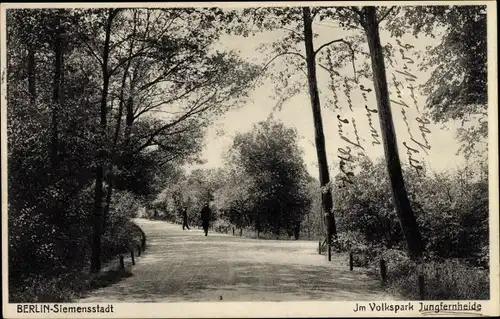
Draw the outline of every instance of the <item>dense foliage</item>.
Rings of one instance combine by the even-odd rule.
[[[223,11],[216,8],[7,10],[7,84],[9,279],[12,301],[50,301],[71,299],[73,291],[83,290],[91,261],[96,270],[94,255],[105,263],[126,250],[144,235],[130,220],[142,206],[148,216],[180,223],[182,210],[186,208],[190,225],[198,225],[202,204],[211,202],[213,228],[221,232],[235,229],[255,232],[256,237],[325,238],[324,189],[306,170],[296,130],[270,118],[255,125],[251,131],[237,134],[221,168],[186,170],[182,166],[199,162],[206,128],[217,116],[238,105],[265,70],[275,85],[277,110],[294,96],[310,87],[316,130],[324,152],[325,144],[321,123],[320,100],[331,109],[334,101],[329,91],[362,77],[370,80],[369,53],[364,51],[365,39],[359,31],[364,19],[359,8],[314,8],[307,14],[299,7]],[[378,11],[385,19],[380,28],[398,38],[411,26],[415,37],[443,30],[440,44],[428,51],[420,69],[431,71],[431,77],[424,86],[429,114],[435,122],[470,121],[457,132],[468,162],[465,166],[438,173],[423,168],[420,174],[403,166],[405,186],[425,248],[423,273],[432,278],[433,299],[484,297],[478,285],[485,283],[489,266],[488,189],[487,147],[487,134],[486,17],[482,6],[427,6]],[[362,155],[352,163],[351,184],[340,188],[342,175],[336,176],[330,186],[338,233],[337,250],[354,251],[359,265],[369,265],[379,258],[386,258],[398,287],[409,287],[418,266],[403,253],[405,242],[391,192],[385,158],[373,161]],[[216,50],[221,34],[228,32],[245,36],[284,29],[284,37],[262,48],[268,49],[264,69],[243,61],[236,53]],[[334,21],[343,31],[352,31],[347,37],[316,45],[312,58],[303,42],[317,37],[311,29],[306,35],[304,17],[309,15],[308,28],[319,21]],[[303,76],[307,60],[310,73],[313,64],[328,72],[331,89],[313,94],[318,85],[315,77]],[[346,75],[342,82],[338,70],[352,67],[355,78]],[[288,67],[278,73],[272,71],[279,58]],[[453,280],[453,271],[462,274],[462,280]],[[322,168],[329,180],[326,158]],[[453,292],[448,296],[443,287],[448,287]],[[384,55],[392,52],[385,46]]]
[[[488,267],[488,182],[486,172],[477,167],[473,168],[467,166],[456,170],[440,173],[429,173],[425,176],[418,176],[409,169],[405,170],[410,199],[423,235],[427,257],[433,259],[460,258],[473,265]],[[382,160],[375,163],[364,157],[360,164],[361,171],[354,177],[354,184],[338,190],[339,200],[334,204],[339,217],[339,227],[345,235],[342,242],[343,246],[351,243],[351,247],[344,247],[355,250],[363,248],[372,250],[403,249],[404,245],[400,227],[395,214],[388,183],[384,177],[386,173]]]
[[[410,29],[415,36],[427,35],[433,37],[440,35],[440,41],[437,46],[425,48],[420,65],[420,69],[431,74],[423,89],[427,97],[427,106],[430,114],[435,121],[445,123],[455,120],[462,122],[462,126],[457,133],[457,137],[463,144],[459,151],[468,157],[482,155],[487,147],[486,139],[488,132],[488,112],[487,39],[487,19],[485,6],[460,5],[462,6],[433,6],[403,7],[399,14],[388,19],[387,28],[393,35],[398,35]],[[401,25],[408,26],[404,31]]]
[[[285,127],[282,123],[270,120],[255,125],[252,131],[238,134],[234,139],[232,147],[227,155],[224,167],[217,169],[197,169],[180,178],[166,189],[154,206],[158,211],[157,216],[173,221],[180,221],[180,212],[183,207],[187,208],[189,220],[196,225],[200,220],[200,211],[206,201],[210,201],[213,212],[212,221],[218,220],[217,224],[240,229],[247,227],[254,229],[257,234],[268,233],[278,237],[282,234],[299,238],[301,225],[305,215],[310,211],[311,195],[309,185],[311,178],[307,173],[297,141],[297,134],[293,129]]]
[[[254,226],[257,232],[266,231],[274,234],[278,237],[284,229],[290,237],[293,233],[298,239],[300,226],[305,211],[309,210],[310,200],[307,187],[307,183],[310,178],[306,170],[301,151],[297,145],[297,135],[295,131],[271,120],[257,124],[250,133],[236,135],[233,145],[233,151],[229,157],[232,168],[243,173],[247,196],[251,194],[254,198],[251,208],[246,216],[249,224]],[[238,203],[233,203],[228,195],[230,200],[227,204],[230,217],[238,210]],[[235,198],[240,198],[239,193]]]
[[[11,9],[7,10],[8,113],[9,279],[11,295],[16,299],[34,295],[49,281],[58,282],[67,273],[87,274],[91,259],[93,271],[99,271],[102,262],[127,249],[136,233],[130,230],[129,221],[138,208],[154,200],[169,182],[177,177],[180,165],[198,160],[206,125],[245,95],[256,69],[240,60],[233,52],[220,52],[212,48],[223,28],[212,22],[220,11],[209,9],[114,9]],[[48,291],[40,294],[51,300],[70,298],[65,293]]]

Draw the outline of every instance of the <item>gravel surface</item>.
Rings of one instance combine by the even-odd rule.
[[[143,255],[136,258],[136,265],[132,267],[132,276],[110,286],[92,291],[89,295],[77,302],[143,302],[222,301],[303,301],[311,300],[334,301],[357,301],[394,300],[394,297],[387,294],[380,287],[380,282],[366,275],[365,271],[359,268],[349,271],[347,254],[333,254],[331,263],[317,253],[317,242],[288,240],[257,240],[210,232],[206,238],[201,229],[182,230],[182,226],[160,221],[137,219],[134,221],[145,231],[147,238],[147,248]]]

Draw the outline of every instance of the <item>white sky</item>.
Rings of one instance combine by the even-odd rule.
[[[229,149],[233,138],[237,132],[248,132],[256,122],[265,120],[272,112],[276,102],[273,98],[273,83],[268,83],[252,91],[248,101],[219,119],[208,129],[203,157],[206,164],[186,167],[188,170],[201,167],[209,168],[221,166],[222,153]],[[318,178],[317,160],[314,142],[314,125],[306,81],[304,84],[304,91],[285,103],[281,111],[274,111],[274,117],[289,126],[295,127],[302,138],[299,145],[304,151],[304,160],[311,175]],[[432,123],[426,127],[432,132],[426,136],[431,148],[427,155],[422,151],[413,158],[425,162],[434,172],[452,168],[464,163],[464,157],[455,155],[460,145],[455,139],[456,123],[447,124],[447,129],[441,124]],[[331,92],[328,88],[328,72],[318,67],[318,85],[322,93],[322,115],[328,160],[332,176],[338,172],[337,148],[348,144],[339,138],[337,113],[325,107],[327,94],[331,96]],[[365,149],[365,154],[374,159],[383,155],[383,145],[371,146],[371,136],[364,102],[359,91],[352,90],[351,95],[354,112],[349,111],[342,92],[338,92],[343,110],[340,114],[342,118],[355,119],[362,145]],[[242,56],[252,60],[265,62],[269,59],[256,50],[261,43],[273,41],[279,37],[279,33],[266,32],[247,38],[232,36],[227,36],[222,39],[221,46],[231,49],[239,50]],[[408,163],[408,157],[403,142],[411,142],[399,106],[392,104],[393,118],[397,135],[400,157],[403,163]],[[313,31],[320,35],[314,39],[315,48],[326,42],[345,36],[345,32],[334,28],[332,22],[322,22],[313,26]],[[418,129],[418,125],[414,118],[419,115],[412,103],[409,90],[402,90],[404,101],[412,106],[407,112],[408,122],[411,123],[412,135],[420,142],[424,142]],[[401,40],[404,43],[411,43],[418,50],[425,51],[427,45],[437,45],[438,39],[421,38],[416,39],[410,35]],[[409,65],[419,84],[424,83],[429,77],[428,73],[417,72],[416,66]],[[386,33],[381,32],[382,46],[389,40],[393,46],[397,46],[395,39],[391,39]],[[354,141],[354,132],[350,124],[343,127],[346,136]],[[372,91],[368,97],[369,108],[376,108],[375,96]],[[380,127],[377,113],[371,119],[380,137]],[[417,94],[418,107],[424,109],[425,97]],[[393,68],[386,64],[388,82],[392,79]],[[338,71],[342,75],[352,75],[352,67]],[[365,79],[361,81],[368,88],[374,88],[371,79]],[[276,72],[284,65],[277,63],[269,70]],[[390,89],[391,98],[396,98],[395,89]],[[403,60],[398,58],[399,69],[403,68]],[[417,64],[418,60],[415,56],[411,56]],[[223,129],[224,135],[216,134]],[[408,144],[417,149],[416,144]],[[304,48],[298,47],[303,52]]]

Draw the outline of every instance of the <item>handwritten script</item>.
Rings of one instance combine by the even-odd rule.
[[[403,144],[405,146],[410,166],[414,168],[419,175],[424,168],[421,156],[421,151],[428,155],[431,147],[426,136],[431,133],[430,129],[426,126],[431,122],[421,113],[415,93],[416,87],[414,86],[417,79],[416,75],[412,73],[412,67],[415,63],[411,57],[414,46],[410,44],[404,44],[397,38],[397,49],[403,62],[402,68],[396,63],[395,69],[391,76],[392,83],[395,89],[390,100],[392,104],[399,107],[409,135],[410,141],[404,141]],[[418,125],[418,133],[414,133],[408,119],[408,110],[414,109],[419,115],[414,120]],[[404,98],[402,93],[408,90],[411,100],[410,105]],[[394,65],[393,61],[389,61],[391,65]]]
[[[415,54],[413,45],[403,43],[396,38],[396,62],[391,59],[390,55],[386,55],[391,68],[388,80],[392,86],[390,93],[390,100],[393,106],[399,108],[410,139],[404,139],[403,143],[410,166],[416,170],[419,175],[424,168],[423,156],[428,155],[431,148],[428,137],[431,132],[429,128],[430,121],[421,111],[416,92],[418,78],[414,73],[415,63],[414,58]],[[345,77],[341,83],[345,103],[339,102],[339,95],[334,83],[333,74],[330,74],[331,81],[330,88],[333,93],[333,102],[334,110],[337,114],[337,131],[344,144],[337,148],[337,157],[340,161],[340,167],[341,175],[339,188],[343,188],[348,184],[353,184],[354,173],[353,168],[356,156],[364,156],[366,151],[358,130],[360,124],[355,120],[355,108],[353,104],[353,97],[362,97],[362,103],[369,133],[369,143],[373,146],[382,145],[382,140],[375,124],[378,119],[378,111],[376,105],[370,104],[375,98],[373,90],[368,83],[361,84],[355,74],[354,78]],[[347,108],[341,107],[346,104]],[[363,122],[360,126],[365,127]]]

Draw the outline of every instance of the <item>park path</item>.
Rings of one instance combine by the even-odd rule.
[[[330,263],[324,256],[317,254],[317,242],[286,240],[258,240],[211,232],[205,237],[201,229],[194,228],[183,231],[181,226],[159,221],[136,219],[135,222],[145,231],[147,238],[147,249],[132,268],[132,276],[110,286],[92,291],[89,295],[77,302],[171,302],[194,301],[296,301],[317,300],[340,301],[357,300],[361,301],[386,300],[395,299],[381,290],[379,281],[370,277],[361,269],[348,270],[347,256],[334,254]]]

